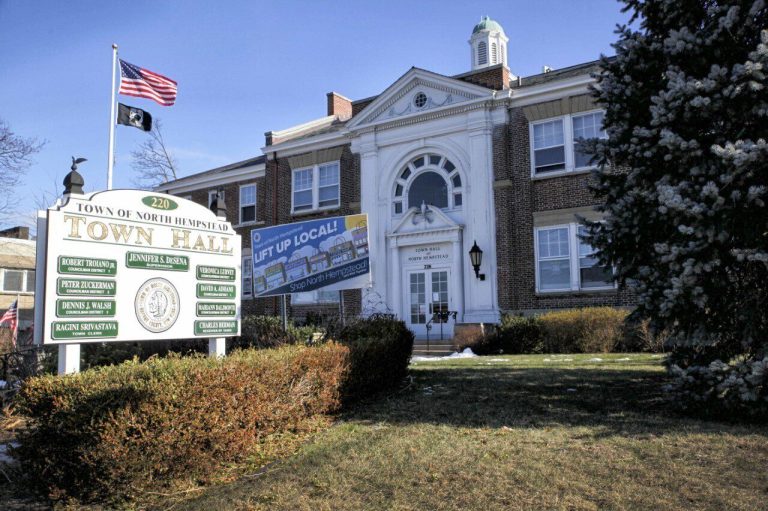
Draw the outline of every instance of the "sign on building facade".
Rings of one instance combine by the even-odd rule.
[[[207,208],[178,197],[136,190],[115,190],[82,195],[71,195],[67,203],[47,210],[45,220],[38,227],[38,250],[45,254],[38,262],[38,278],[44,278],[44,291],[36,319],[36,342],[48,344],[183,339],[198,337],[219,337],[240,335],[241,238],[227,221],[219,218]]]
[[[263,297],[312,291],[317,289],[334,290],[361,288],[370,285],[370,269],[368,249],[367,215],[360,214],[312,220],[256,229],[251,232],[251,240],[255,297]]]

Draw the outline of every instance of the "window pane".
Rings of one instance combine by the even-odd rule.
[[[456,188],[462,187],[461,186],[461,179],[459,174],[457,173],[452,179],[453,186]]]
[[[241,206],[255,204],[256,200],[255,191],[255,185],[248,185],[240,188],[240,202]]]
[[[414,168],[419,168],[423,166],[424,164],[424,159],[425,158],[421,157],[413,161],[412,164]]]
[[[255,221],[256,217],[255,213],[256,209],[255,206],[246,206],[241,208],[241,222],[251,222]]]
[[[550,171],[561,170],[565,168],[565,153],[564,146],[563,146],[546,149],[534,150],[535,168],[536,173],[548,172]]]
[[[27,270],[27,276],[26,291],[30,292],[34,292],[35,290],[35,271],[33,270]]]
[[[294,190],[300,190],[311,189],[312,185],[312,169],[307,169],[294,172]]]
[[[430,164],[435,166],[439,165],[441,158],[440,156],[436,155],[431,155],[429,156]]]
[[[406,167],[402,172],[400,177],[404,180],[408,179],[411,173],[411,171],[410,169]]]
[[[462,205],[462,194],[460,193],[456,193],[458,194],[454,194],[454,205],[457,207]]]
[[[539,261],[539,280],[540,290],[545,290],[570,289],[570,264],[569,259],[560,259],[556,260]]]
[[[444,170],[449,173],[453,171],[455,169],[455,165],[451,162],[448,160],[446,160],[443,165]]]
[[[447,184],[440,175],[434,172],[425,172],[414,179],[408,192],[408,203],[409,207],[419,207],[423,202],[440,208],[444,208],[448,207],[448,193]]]
[[[564,144],[563,125],[562,119],[533,125],[534,139],[534,149],[538,149],[562,145]]]
[[[243,286],[242,292],[243,296],[252,296],[252,287],[251,278],[246,276],[243,280],[242,286]]]
[[[23,291],[23,271],[11,270],[5,270],[4,275],[4,285],[3,289],[6,291]]]
[[[298,191],[294,192],[294,210],[312,209],[312,193],[311,189],[304,191]]]
[[[329,165],[323,165],[319,167],[319,186],[324,186],[331,185],[339,183],[339,169],[338,164],[334,163]]]
[[[322,187],[319,190],[319,207],[324,207],[336,205],[338,204],[339,194],[339,189],[338,185],[332,185],[334,186]]]
[[[609,287],[613,285],[613,275],[611,270],[599,264],[597,258],[589,257],[584,257],[579,259],[580,271],[580,276],[581,288]]]
[[[538,232],[539,258],[564,257],[569,257],[568,229],[565,227],[562,228],[546,229],[540,229]]]
[[[593,154],[580,151],[578,148],[580,139],[601,138],[607,138],[606,132],[602,129],[602,125],[604,114],[603,112],[592,113],[573,117],[574,155],[574,162],[575,168],[581,168],[591,166]]]
[[[398,197],[402,196],[403,191],[403,187],[401,184],[397,184],[396,187],[395,192],[395,196]]]
[[[394,205],[394,210],[395,214],[401,214],[402,212],[402,203],[400,202],[395,202]]]
[[[316,292],[317,294],[317,301],[325,303],[339,303],[339,291],[330,291],[321,289]]]

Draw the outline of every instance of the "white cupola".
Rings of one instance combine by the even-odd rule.
[[[507,54],[507,44],[508,40],[501,25],[487,16],[483,16],[481,20],[473,29],[471,37],[469,41],[471,52],[471,69],[475,70],[500,64],[503,64],[508,67]]]

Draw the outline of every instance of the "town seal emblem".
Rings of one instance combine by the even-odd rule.
[[[146,330],[156,333],[168,330],[175,322],[179,313],[179,295],[176,289],[168,280],[161,278],[154,278],[145,282],[138,290],[135,300],[135,311],[138,321]]]

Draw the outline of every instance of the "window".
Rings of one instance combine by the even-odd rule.
[[[582,139],[597,138],[607,138],[606,132],[602,128],[604,113],[600,111],[572,117],[573,127],[574,151],[574,166],[576,169],[583,168],[587,168],[591,166],[592,155],[578,150],[578,141]]]
[[[579,275],[580,287],[583,289],[612,287],[614,282],[613,273],[610,268],[600,265],[598,259],[594,256],[596,250],[580,238],[588,233],[584,226],[578,226],[579,250]]]
[[[211,206],[217,194],[217,190],[209,190],[208,195],[208,208],[210,209]],[[223,200],[225,197],[225,191],[221,189],[221,196]]]
[[[31,293],[35,291],[35,270],[4,269],[0,269],[0,290],[7,292],[26,293]]]
[[[566,165],[563,126],[563,120],[559,119],[554,121],[545,122],[533,125],[533,133],[534,161],[535,173],[538,174],[560,170],[564,170]]]
[[[254,222],[256,219],[256,187],[255,183],[250,185],[246,185],[240,186],[240,202],[239,206],[240,216],[240,223]]]
[[[557,118],[531,123],[530,127],[532,162],[532,175],[536,176],[549,175],[558,175],[565,172],[592,168],[591,160],[592,156],[578,149],[580,140],[591,138],[607,138],[606,132],[602,128],[604,112],[599,111],[568,115]]]
[[[253,285],[252,276],[253,272],[252,257],[242,257],[242,295],[244,297],[253,297]]]
[[[428,154],[417,157],[400,170],[394,185],[393,198],[393,215],[399,215],[413,207],[419,208],[423,203],[444,209],[461,208],[463,200],[462,178],[455,165],[448,159],[436,154]]]
[[[477,61],[478,65],[483,65],[487,64],[488,51],[486,43],[482,40],[477,47]]]
[[[339,206],[340,186],[339,162],[332,162],[301,169],[293,170],[292,212],[297,212],[331,208]]]
[[[615,288],[613,273],[610,269],[600,265],[595,255],[594,249],[579,237],[587,232],[584,227],[575,223],[555,226],[541,227],[535,230],[536,286],[537,291],[542,292],[589,290]]]
[[[339,290],[330,291],[323,289],[319,289],[311,292],[295,293],[291,295],[291,305],[309,305],[314,304],[329,303],[331,304],[339,302]]]

